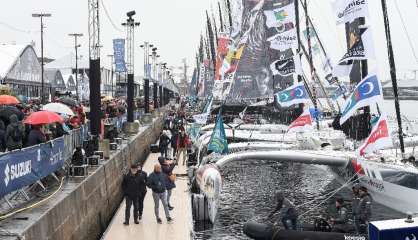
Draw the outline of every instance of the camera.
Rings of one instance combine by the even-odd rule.
[[[127,16],[130,17],[134,16],[136,13],[135,11],[129,11],[131,12],[127,12]]]

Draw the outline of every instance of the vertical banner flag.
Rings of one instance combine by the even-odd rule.
[[[268,28],[274,28],[277,33],[273,36],[267,39],[270,43],[270,48],[281,51],[292,48],[297,48],[297,34],[294,22],[296,21],[295,14],[295,8],[293,3],[282,7],[271,10],[264,11],[266,18],[266,24]]]
[[[213,131],[208,147],[208,151],[212,151],[216,153],[222,154],[226,154],[229,152],[228,148],[228,144],[225,132],[222,116],[221,111],[220,111],[218,115],[214,130]]]
[[[348,99],[347,99],[342,108],[343,109],[342,114],[340,121],[341,125],[353,115],[357,109],[370,105],[383,100],[383,96],[382,91],[381,84],[376,75],[367,76],[360,82],[358,84]]]
[[[297,104],[310,102],[308,95],[303,82],[300,82],[282,91],[275,94],[277,101],[282,107],[288,107]]]
[[[377,122],[373,127],[370,135],[366,140],[362,146],[357,150],[359,155],[362,156],[367,153],[369,153],[386,147],[390,147],[393,145],[392,140],[389,133],[388,123],[385,115],[382,114]]]
[[[337,25],[342,24],[353,21],[355,19],[361,17],[366,17],[369,15],[368,12],[368,0],[337,0],[332,3],[332,5],[335,13],[336,21]]]
[[[113,39],[114,56],[115,66],[115,72],[126,72],[127,70],[125,60],[125,39]]]
[[[302,114],[295,120],[294,120],[288,128],[288,132],[303,132],[308,130],[312,130],[312,119],[311,114],[309,108],[306,108]]]
[[[210,114],[213,102],[213,98],[214,97],[210,96],[206,105],[202,113],[197,115],[194,115],[193,118],[197,124],[205,125]]]
[[[201,63],[199,74],[197,85],[197,96],[200,97],[204,97],[205,89],[205,73],[206,69],[203,63]]]

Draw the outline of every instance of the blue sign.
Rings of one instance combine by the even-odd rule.
[[[44,144],[6,153],[0,156],[0,198],[12,192],[34,183],[63,167],[64,163],[64,138],[62,137]]]
[[[114,54],[115,68],[115,72],[127,72],[127,70],[125,60],[125,39],[114,39],[113,42]]]

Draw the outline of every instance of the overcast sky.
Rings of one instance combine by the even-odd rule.
[[[191,66],[194,62],[194,57],[199,40],[199,36],[205,26],[205,10],[210,8],[211,4],[216,7],[217,1],[213,0],[102,0],[118,29],[123,30],[120,24],[126,20],[126,11],[136,10],[137,14],[134,19],[141,21],[141,25],[136,32],[136,65],[136,72],[142,74],[142,65],[143,53],[139,46],[144,41],[150,41],[158,47],[163,60],[174,66],[180,66],[182,58],[186,57]],[[15,0],[3,2],[0,17],[0,43],[10,43],[25,44],[35,40],[38,54],[40,45],[39,20],[31,17],[32,13],[41,11],[51,13],[52,17],[44,20],[47,27],[45,35],[45,47],[46,57],[59,58],[73,51],[73,40],[66,35],[73,32],[82,32],[85,36],[81,39],[83,59],[88,59],[87,17],[88,19],[87,0]],[[409,69],[418,69],[418,64],[409,45],[398,14],[393,1],[398,2],[416,51],[418,51],[418,9],[416,0],[388,0],[389,9],[394,41],[395,54],[398,67],[402,74]],[[310,8],[313,21],[317,25],[320,36],[323,40],[334,62],[343,55],[344,48],[343,26],[336,27],[331,8],[330,0],[311,0]],[[379,67],[379,72],[388,76],[386,44],[381,11],[380,0],[370,0],[370,23],[374,33],[378,60],[375,65]],[[103,64],[108,66],[110,61],[105,56],[112,53],[112,38],[125,37],[125,31],[121,32],[114,28],[106,16],[103,8],[101,8],[101,40],[104,47],[102,51]]]

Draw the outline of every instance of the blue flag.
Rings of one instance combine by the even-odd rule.
[[[125,60],[125,39],[114,39],[113,42],[114,54],[115,68],[115,72],[126,72],[127,70]]]
[[[282,91],[275,94],[278,103],[283,107],[289,107],[296,104],[304,103],[308,103],[310,100],[304,85],[302,81]]]
[[[341,125],[353,115],[357,109],[370,105],[383,100],[383,96],[382,91],[381,84],[376,75],[369,75],[364,78],[356,87],[353,92],[347,100],[342,108],[343,109],[342,114],[340,121]]]
[[[225,132],[222,116],[220,111],[218,115],[214,130],[213,131],[208,147],[208,151],[212,151],[216,153],[224,154],[228,154],[229,150],[228,149],[228,144]]]

